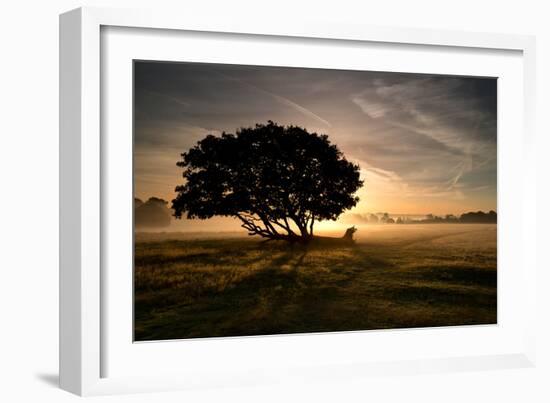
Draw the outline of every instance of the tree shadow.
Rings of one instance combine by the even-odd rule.
[[[385,259],[373,256],[366,251],[365,250],[365,245],[355,244],[352,248],[353,254],[355,258],[357,263],[361,263],[368,266],[368,268],[391,268],[395,267],[394,263]]]

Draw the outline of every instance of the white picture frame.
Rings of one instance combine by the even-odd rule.
[[[527,367],[535,364],[535,294],[537,271],[534,248],[535,218],[535,195],[535,161],[531,156],[535,148],[533,126],[535,77],[534,38],[529,36],[373,27],[321,22],[261,21],[232,19],[216,20],[197,19],[192,16],[145,10],[122,10],[95,8],[81,8],[61,15],[60,20],[60,384],[62,388],[80,395],[123,393],[231,385],[238,386],[271,382],[365,376],[382,373],[393,375],[426,372]],[[105,148],[113,145],[101,135],[110,130],[102,109],[109,83],[102,81],[102,31],[109,27],[189,32],[200,37],[201,33],[218,33],[218,37],[243,35],[259,41],[283,39],[332,41],[329,45],[336,48],[345,43],[370,43],[432,47],[442,49],[468,49],[480,54],[492,51],[515,52],[520,57],[521,71],[522,109],[522,133],[502,152],[511,153],[515,147],[518,153],[515,159],[522,191],[510,196],[511,203],[521,208],[521,215],[513,225],[514,238],[498,238],[507,245],[523,239],[512,254],[521,267],[519,290],[524,300],[514,315],[524,317],[520,325],[511,324],[498,328],[466,328],[419,333],[399,331],[370,333],[354,332],[325,336],[322,340],[315,335],[208,340],[204,342],[185,341],[190,359],[184,364],[170,364],[170,371],[153,376],[146,371],[133,373],[122,367],[116,371],[107,370],[107,358],[124,348],[113,342],[105,328],[112,325],[108,289],[103,281],[109,277],[105,272],[107,247],[102,229],[112,217],[105,213],[106,192],[109,173]],[[308,345],[327,348],[343,343],[356,346],[365,340],[391,340],[396,343],[405,337],[436,341],[438,337],[462,338],[472,345],[478,337],[492,338],[495,331],[504,337],[514,337],[514,341],[490,351],[483,346],[446,353],[445,347],[417,356],[405,356],[398,348],[394,357],[371,359],[341,360],[329,354],[314,357],[307,354]],[[194,361],[198,368],[198,355],[192,356],[191,350],[204,352],[214,349],[221,354],[230,349],[252,356],[260,354],[268,348],[275,352],[288,346],[305,352],[295,363],[285,360],[276,361],[277,353],[268,359],[260,372],[253,366],[254,361],[245,359],[234,372],[229,365],[209,372],[207,364],[201,371],[188,371]],[[159,358],[183,349],[183,344],[164,342],[162,349],[144,353],[148,358],[158,350]],[[118,360],[132,362],[129,356],[119,354]],[[124,354],[134,354],[129,348]]]

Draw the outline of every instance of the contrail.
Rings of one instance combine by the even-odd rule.
[[[158,92],[149,90],[146,90],[146,92],[151,94],[152,95],[159,97],[165,98],[180,105],[185,106],[190,106],[190,104],[184,101],[183,101],[176,97]]]
[[[294,108],[300,112],[319,121],[323,123],[329,127],[333,126],[327,121],[306,108],[289,100],[289,99],[283,97],[258,88],[256,88],[258,91],[263,92],[273,97],[282,103],[289,106]]]
[[[293,108],[298,111],[307,116],[315,119],[321,122],[327,126],[332,128],[332,125],[327,121],[308,109],[282,96],[275,94],[251,84],[236,78],[227,75],[222,73],[217,72],[218,74],[227,79],[238,82],[248,87],[253,89],[258,92],[268,95],[274,98],[278,101],[284,104]]]

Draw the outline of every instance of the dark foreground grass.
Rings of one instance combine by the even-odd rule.
[[[373,234],[351,246],[327,245],[304,247],[291,247],[282,243],[263,243],[256,240],[235,238],[196,240],[183,239],[136,241],[135,257],[135,341],[230,336],[440,326],[496,323],[496,225],[431,225],[429,229],[388,235]]]

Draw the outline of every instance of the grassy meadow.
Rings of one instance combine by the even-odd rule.
[[[137,233],[135,248],[135,341],[231,336],[463,325],[497,323],[497,277],[496,224],[413,224],[408,225],[369,225],[360,227],[353,245],[328,245],[292,246],[279,242],[267,242],[238,233],[223,234]]]

